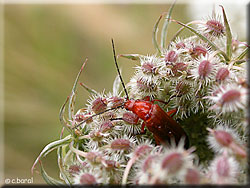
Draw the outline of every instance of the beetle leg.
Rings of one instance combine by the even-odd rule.
[[[154,140],[155,138],[156,145],[160,145],[161,143],[157,136],[154,135]]]
[[[123,120],[123,118],[113,118],[109,119],[110,121],[119,120]]]
[[[150,101],[150,96],[147,96],[142,99],[142,100],[146,101]]]
[[[145,122],[143,122],[141,128],[141,133],[139,134],[145,134],[146,133],[145,124],[146,126]]]
[[[172,117],[177,113],[177,109],[174,109],[169,111],[168,110],[167,115],[168,115]]]
[[[152,102],[154,103],[156,101],[160,102],[166,105],[170,102],[166,102],[158,99],[153,99]]]

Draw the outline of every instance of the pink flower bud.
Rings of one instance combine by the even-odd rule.
[[[105,121],[105,122],[101,124],[100,128],[100,132],[104,133],[112,129],[113,125],[114,126],[112,122],[109,120],[110,121]]]
[[[184,63],[177,63],[171,68],[173,69],[171,69],[174,75],[176,76],[180,76],[181,74],[181,72],[186,71],[187,67],[188,66]]]
[[[118,139],[114,140],[111,144],[111,148],[114,150],[129,150],[130,148],[130,141],[126,139]]]
[[[230,147],[234,153],[235,154],[241,158],[246,158],[247,156],[247,154],[246,149],[245,149],[241,146],[233,142],[230,146]]]
[[[198,69],[198,73],[200,77],[204,78],[208,76],[211,72],[212,70],[212,64],[209,62],[211,61],[205,60],[201,62]]]
[[[136,83],[137,86],[140,90],[145,91],[155,91],[157,88],[156,84],[152,82],[151,83],[147,82],[146,82],[141,78],[139,78]]]
[[[176,48],[178,49],[183,48],[187,47],[186,46],[183,42],[180,42],[176,44]]]
[[[227,157],[223,156],[224,157],[219,158],[216,165],[216,172],[219,176],[224,177],[228,177],[230,174],[230,169],[231,171],[230,167]]]
[[[78,174],[80,171],[80,166],[76,165],[71,165],[69,168],[69,173],[73,175],[76,174]]]
[[[111,160],[105,160],[106,168],[107,170],[111,170],[115,168],[119,168],[120,166],[120,165],[117,161]]]
[[[216,75],[216,81],[220,81],[219,82],[224,80],[228,77],[229,73],[229,70],[226,68],[223,67],[219,69]]]
[[[136,114],[129,112],[125,112],[123,115],[122,119],[126,122],[126,123],[131,124],[133,125],[138,123],[139,118]]]
[[[221,100],[222,101],[220,101],[223,106],[225,103],[228,103],[236,101],[240,99],[241,95],[240,91],[233,89],[232,89],[228,91],[222,95]]]
[[[88,152],[86,156],[86,159],[92,163],[100,163],[102,159],[101,155],[99,153],[95,152]]]
[[[165,56],[165,61],[166,63],[170,62],[171,63],[175,63],[177,61],[178,55],[176,52],[172,50],[173,51],[168,52]]]
[[[80,180],[80,184],[97,184],[96,178],[92,175],[88,173],[85,173],[81,175]]]
[[[119,106],[123,104],[124,100],[124,99],[120,97],[115,96],[110,98],[111,100],[112,105],[111,108],[114,108]]]
[[[200,46],[196,46],[196,47],[189,49],[191,57],[195,59],[196,58],[197,58],[202,55],[205,56],[207,54],[207,50],[204,48]]]
[[[190,86],[189,85],[184,83],[184,82],[181,81],[177,83],[176,86],[176,93],[178,93],[178,95],[183,95],[189,92],[190,90]]]
[[[149,62],[146,62],[142,64],[144,65],[141,66],[142,70],[142,72],[147,73],[151,73],[155,74],[156,68],[156,66],[155,68],[153,64]]]
[[[138,147],[137,147],[134,153],[135,155],[135,156],[139,157],[145,155],[152,150],[152,147],[148,145],[142,145]]]
[[[229,147],[228,146],[233,142],[233,138],[228,132],[221,130],[217,130],[216,132],[216,129],[213,133],[215,138],[217,142],[223,146]]]
[[[198,171],[194,169],[188,168],[185,176],[185,182],[188,184],[199,184],[200,180],[200,175]]]
[[[208,31],[211,35],[217,36],[220,36],[224,34],[224,28],[223,24],[216,20],[209,20],[206,22],[206,26]]]
[[[163,159],[161,167],[163,168],[161,169],[167,169],[169,173],[175,173],[179,171],[183,165],[183,159],[181,154],[177,152],[174,152],[168,155]]]
[[[107,107],[107,103],[106,99],[101,99],[103,98],[99,97],[93,101],[92,105],[92,109],[96,114],[104,111],[104,109],[105,111]]]
[[[152,163],[156,157],[155,155],[150,155],[150,157],[149,155],[143,163],[142,168],[143,172],[147,172],[151,167]]]

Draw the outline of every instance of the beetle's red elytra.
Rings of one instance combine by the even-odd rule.
[[[168,112],[165,112],[158,104],[154,104],[155,101],[157,101],[165,103],[164,101],[156,100],[149,101],[149,97],[148,97],[141,100],[140,99],[134,100],[127,100],[124,105],[125,109],[134,113],[141,119],[144,121],[141,128],[141,132],[143,133],[145,132],[144,127],[145,129],[145,125],[149,131],[153,133],[155,140],[157,144],[163,144],[170,143],[171,139],[174,139],[176,143],[179,143],[180,139],[185,136],[185,148],[189,147],[189,143],[187,135],[179,123],[178,123],[170,116],[175,114],[176,110],[175,109]]]

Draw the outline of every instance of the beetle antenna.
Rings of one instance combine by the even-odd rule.
[[[127,100],[129,100],[128,92],[127,91],[124,83],[119,69],[116,57],[115,48],[113,39],[111,39],[112,43],[113,52],[114,56],[114,59],[117,70],[119,76],[123,87],[126,95]]]
[[[115,109],[121,108],[125,105],[123,103],[122,105],[112,108],[106,110],[99,113],[95,114],[90,117],[89,117],[77,125],[73,127],[73,129],[77,128],[84,123],[94,117],[100,115],[104,113]]]

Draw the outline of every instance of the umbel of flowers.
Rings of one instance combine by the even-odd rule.
[[[93,184],[97,185],[116,184],[244,184],[247,180],[247,117],[246,110],[248,85],[246,79],[246,55],[249,48],[247,44],[238,40],[233,35],[225,11],[221,5],[221,15],[215,13],[203,20],[190,22],[185,24],[170,18],[174,5],[172,5],[167,13],[163,13],[156,22],[153,31],[153,43],[157,51],[154,55],[124,54],[117,56],[134,60],[139,62],[135,69],[135,73],[126,85],[130,97],[136,99],[150,98],[169,102],[168,105],[158,104],[166,112],[173,109],[178,110],[173,118],[182,126],[188,136],[190,145],[188,149],[184,148],[185,138],[181,139],[178,144],[172,139],[169,144],[157,145],[150,130],[144,134],[140,134],[143,121],[135,114],[121,107],[127,99],[124,95],[120,77],[115,78],[112,92],[104,92],[100,93],[80,83],[90,94],[90,97],[85,107],[75,111],[74,107],[77,87],[79,77],[87,60],[84,63],[77,77],[70,95],[60,110],[60,120],[63,126],[60,139],[49,144],[43,149],[32,167],[32,171],[39,160],[41,167],[41,173],[47,183],[55,185],[68,184]],[[60,180],[50,177],[43,168],[41,159],[54,149],[57,149],[58,165],[60,172]],[[167,45],[166,43],[167,29],[170,22],[182,26]],[[160,46],[157,41],[158,24],[162,18],[165,18],[161,33]],[[179,34],[184,30],[189,30],[192,36],[184,37]],[[63,136],[65,131],[69,132],[67,136]]]

